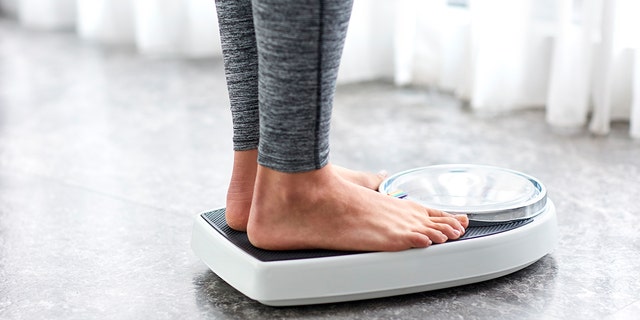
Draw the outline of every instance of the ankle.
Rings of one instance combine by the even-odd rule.
[[[281,172],[262,166],[258,166],[255,188],[254,201],[259,201],[263,199],[256,199],[261,196],[269,197],[268,201],[278,201],[291,204],[294,204],[299,201],[303,201],[308,202],[315,198],[323,197],[324,192],[333,180],[329,166],[316,170],[298,173],[287,173]]]

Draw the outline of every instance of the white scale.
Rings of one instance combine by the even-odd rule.
[[[281,306],[326,303],[374,298],[433,290],[479,282],[503,276],[525,268],[552,251],[558,238],[555,206],[547,197],[546,187],[536,179],[519,172],[495,167],[472,165],[441,165],[414,169],[396,174],[382,182],[379,191],[388,194],[401,194],[410,200],[452,213],[467,213],[470,219],[470,225],[461,239],[427,247],[395,252],[343,252],[323,250],[283,251],[269,251],[256,248],[250,244],[245,233],[232,230],[226,225],[223,208],[199,214],[195,219],[191,243],[192,249],[214,273],[243,294],[266,305]]]

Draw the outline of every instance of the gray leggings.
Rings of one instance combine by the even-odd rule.
[[[302,172],[321,168],[327,164],[329,155],[329,127],[337,74],[352,7],[352,0],[216,0],[226,77],[232,110],[234,150],[240,151],[258,148],[258,164],[282,172]]]

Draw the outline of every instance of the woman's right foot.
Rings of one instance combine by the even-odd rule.
[[[426,208],[412,202],[393,198],[353,183],[342,177],[337,169],[330,164],[321,169],[303,173],[283,173],[259,166],[257,174],[247,229],[250,241],[257,247],[270,250],[319,249],[373,251],[395,251],[418,247],[426,247],[434,243],[442,243],[450,239],[458,239],[463,233],[469,222],[466,216],[453,216],[443,212]]]

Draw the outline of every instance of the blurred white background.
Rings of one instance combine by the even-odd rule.
[[[612,120],[630,121],[630,136],[640,139],[640,38],[633,33],[640,28],[640,19],[633,19],[640,10],[640,2],[631,0],[355,0],[353,13],[339,77],[341,83],[391,78],[396,84],[434,87],[450,92],[467,101],[474,111],[494,113],[532,107],[545,108],[548,122],[554,126],[568,128],[588,127],[592,133],[608,134]],[[16,20],[26,28],[46,30],[71,30],[83,39],[99,43],[135,46],[140,54],[153,56],[216,57],[221,56],[214,0],[0,0],[0,8],[4,16]]]

